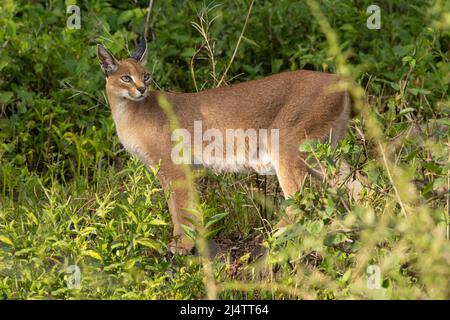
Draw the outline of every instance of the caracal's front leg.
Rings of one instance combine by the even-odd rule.
[[[190,253],[194,247],[194,241],[185,234],[183,230],[182,225],[192,228],[192,215],[185,209],[192,209],[194,205],[193,203],[192,192],[188,183],[185,175],[181,167],[177,166],[174,166],[170,168],[165,168],[159,173],[159,177],[164,190],[164,191],[169,193],[169,200],[168,205],[173,224],[173,240],[170,242],[169,247],[170,251],[174,254],[185,255]]]

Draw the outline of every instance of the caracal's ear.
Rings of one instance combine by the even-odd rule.
[[[138,45],[132,54],[131,57],[143,65],[145,65],[147,60],[147,42],[145,38],[146,37],[142,37]]]
[[[118,66],[118,62],[114,57],[106,48],[99,44],[97,46],[97,52],[100,63],[102,69],[105,73],[108,76],[115,72],[117,70]]]

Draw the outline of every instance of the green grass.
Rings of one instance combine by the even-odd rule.
[[[337,169],[340,158],[345,158],[362,178],[364,189],[360,200],[352,200],[345,185],[331,186],[325,182],[305,180],[303,190],[285,202],[275,179],[256,175],[197,173],[200,210],[211,224],[207,231],[229,252],[227,257],[213,260],[214,284],[219,298],[229,299],[353,299],[450,299],[450,262],[449,217],[450,156],[449,152],[450,8],[445,1],[403,1],[382,5],[382,29],[372,30],[365,28],[367,1],[320,1],[320,12],[311,1],[255,1],[234,60],[230,63],[248,13],[250,1],[235,2],[155,1],[150,20],[149,64],[157,89],[188,91],[215,86],[230,64],[225,80],[229,83],[244,81],[287,70],[306,69],[343,73],[352,76],[366,91],[368,106],[352,123],[348,135],[334,151],[326,144],[311,147],[331,178]],[[0,293],[1,299],[50,299],[73,298],[102,299],[196,299],[211,296],[201,256],[173,257],[167,254],[171,233],[171,223],[164,192],[155,178],[155,172],[150,172],[123,150],[117,138],[104,93],[104,81],[95,54],[95,42],[103,42],[114,54],[124,57],[134,46],[138,33],[143,31],[148,1],[77,1],[82,11],[82,29],[65,30],[65,6],[59,1],[26,2],[5,0],[0,11]],[[289,203],[296,207],[296,223],[281,233],[270,230]],[[247,249],[255,237],[261,237],[268,252],[266,260],[250,260]],[[67,288],[67,266],[76,264],[81,270],[81,290]],[[416,124],[427,128],[414,137],[401,139],[398,148],[391,148],[393,139]],[[381,289],[369,289],[367,267],[378,266],[381,272]],[[190,23],[202,23],[211,22],[206,39]],[[195,53],[206,40],[213,45],[209,52],[206,45]]]

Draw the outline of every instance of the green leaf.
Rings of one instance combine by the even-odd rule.
[[[408,88],[407,91],[415,96],[419,94],[425,95],[429,95],[431,92],[427,90],[418,88]]]
[[[334,246],[339,244],[347,240],[347,238],[344,234],[340,233],[335,233],[337,234],[331,234],[326,236],[324,243],[328,246]]]
[[[238,259],[242,262],[247,262],[249,259],[251,254],[250,253],[246,253],[248,254],[245,254]]]
[[[315,149],[317,145],[317,141],[312,140],[308,140],[304,142],[299,146],[299,151],[304,152],[310,152]]]
[[[398,114],[398,117],[402,116],[406,114],[411,113],[417,110],[414,108],[409,107],[409,108],[402,109]]]
[[[123,24],[128,22],[133,19],[134,15],[134,11],[132,10],[124,10],[119,16],[117,22],[119,24]]]
[[[0,235],[0,241],[6,243],[4,244],[13,245],[13,243],[11,239],[3,235]]]
[[[153,218],[150,222],[151,225],[161,226],[166,225],[168,224],[164,221],[160,219],[156,218],[154,220]]]
[[[192,48],[186,48],[181,52],[180,56],[184,58],[190,58],[195,54],[195,50]]]
[[[11,100],[14,95],[13,92],[5,91],[4,92],[0,92],[0,103],[6,104],[7,103]]]
[[[426,162],[428,163],[424,163],[423,166],[424,168],[436,174],[441,174],[442,172],[442,167],[439,166],[431,162]]]
[[[103,260],[100,254],[93,250],[86,250],[82,252],[83,255],[92,257],[93,258],[97,260],[101,261]]]
[[[219,231],[223,229],[223,227],[220,227],[206,233],[205,238],[208,240],[213,238]]]
[[[211,226],[224,218],[227,214],[228,213],[219,213],[221,214],[217,214],[211,217],[207,223],[206,222],[205,228],[207,229]]]
[[[447,178],[445,177],[440,177],[436,179],[435,179],[433,183],[433,189],[435,189],[435,190],[446,186],[447,184]]]
[[[350,279],[352,271],[351,269],[348,269],[343,275],[341,279],[342,282],[345,283]]]
[[[190,239],[195,240],[196,236],[195,230],[192,228],[185,225],[181,225],[182,228],[184,232]]]
[[[162,252],[162,250],[160,244],[153,240],[146,238],[142,238],[140,239],[135,239],[134,242],[143,246],[153,249],[158,252]]]
[[[309,233],[314,235],[318,235],[321,231],[323,228],[324,224],[322,220],[318,220],[320,221],[315,221],[308,224],[306,228]]]
[[[247,43],[251,45],[259,48],[261,46],[253,40],[248,38],[244,36],[242,36],[242,40]]]

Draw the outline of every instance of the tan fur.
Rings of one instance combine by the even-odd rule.
[[[194,121],[201,119],[204,131],[210,128],[219,129],[225,137],[225,129],[279,129],[279,155],[278,162],[274,168],[285,197],[289,197],[299,190],[301,181],[308,170],[303,160],[307,156],[298,151],[299,145],[307,139],[326,140],[333,131],[332,142],[336,143],[345,133],[351,114],[351,103],[347,92],[338,92],[336,86],[340,79],[337,75],[310,71],[299,71],[280,73],[257,80],[206,90],[196,93],[148,92],[142,101],[133,101],[123,96],[126,92],[134,98],[137,92],[136,87],[143,84],[144,67],[133,58],[117,62],[118,68],[106,78],[106,91],[119,138],[127,150],[149,166],[154,166],[160,162],[159,178],[165,190],[171,190],[169,205],[173,223],[175,240],[170,245],[172,252],[185,253],[192,249],[193,243],[182,231],[181,224],[190,225],[188,221],[189,215],[183,208],[192,208],[191,196],[182,185],[173,183],[185,180],[184,172],[181,167],[173,163],[171,159],[172,142],[168,119],[158,104],[158,95],[164,94],[178,118],[181,127],[192,132]],[[132,75],[136,80],[136,84],[124,84],[119,78],[124,74]],[[267,158],[273,156],[268,145]],[[226,164],[216,164],[216,168],[226,167]]]

